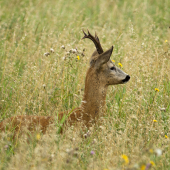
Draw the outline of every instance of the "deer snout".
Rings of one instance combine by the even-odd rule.
[[[122,80],[124,84],[125,83],[128,82],[130,80],[130,76],[128,74],[124,80]]]

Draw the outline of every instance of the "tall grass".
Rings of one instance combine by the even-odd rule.
[[[170,1],[166,0],[160,1],[147,0],[143,1],[137,0],[133,2],[129,0],[124,1],[112,0],[86,0],[82,1],[74,0],[57,1],[53,0],[45,1],[46,0],[24,1],[16,0],[6,1],[0,0],[0,64],[0,121],[15,115],[56,115],[60,112],[66,110],[70,110],[80,105],[83,94],[86,71],[89,66],[89,59],[95,48],[93,44],[87,40],[81,40],[83,35],[81,30],[88,28],[92,33],[97,32],[103,47],[106,51],[112,45],[114,45],[114,51],[112,56],[117,66],[120,62],[123,66],[123,70],[131,76],[131,80],[125,85],[110,87],[107,96],[107,110],[100,119],[98,125],[91,128],[89,132],[86,134],[87,138],[83,140],[81,128],[70,128],[62,135],[58,135],[56,130],[44,135],[38,134],[34,136],[32,142],[28,143],[24,136],[18,139],[17,143],[14,143],[9,139],[8,134],[1,135],[0,142],[0,169],[97,169],[101,170],[106,169],[112,170],[117,169],[147,169],[150,165],[152,169],[170,169],[170,147],[169,140],[170,136],[169,132],[170,114],[170,54],[169,50],[170,34]],[[77,48],[79,53],[68,53],[71,48]],[[49,52],[51,48],[54,49],[54,53]],[[51,54],[47,56],[43,54],[48,52]],[[76,59],[79,54],[80,60]],[[156,87],[160,91],[155,91]],[[63,45],[65,49],[61,48]]]

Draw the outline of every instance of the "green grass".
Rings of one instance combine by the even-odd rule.
[[[88,1],[68,0],[62,1],[48,0],[23,1],[17,0],[6,1],[0,0],[0,23],[0,121],[15,115],[56,115],[60,112],[66,110],[72,110],[80,105],[84,89],[84,83],[86,72],[89,66],[89,59],[92,53],[95,49],[93,43],[87,40],[80,40],[83,36],[82,29],[88,29],[93,33],[97,32],[104,50],[106,50],[114,44],[113,58],[117,66],[119,62],[123,65],[123,70],[131,76],[131,80],[127,84],[110,87],[108,91],[106,104],[107,110],[100,119],[95,127],[92,127],[85,140],[81,137],[84,132],[80,128],[76,129],[70,128],[61,135],[57,134],[57,127],[47,134],[41,136],[40,140],[36,140],[36,133],[31,142],[27,142],[26,136],[19,138],[16,143],[11,142],[10,137],[6,134],[1,135],[0,142],[0,169],[96,169],[102,170],[107,169],[111,170],[120,169],[141,169],[142,165],[146,165],[152,161],[156,164],[150,169],[170,169],[170,148],[169,141],[170,135],[169,131],[170,113],[170,33],[170,1],[166,0],[161,1],[155,0],[141,1],[95,0]],[[79,54],[66,53],[73,48],[78,48]],[[130,163],[125,163],[125,160],[120,156],[123,154],[127,155]],[[55,51],[48,56],[44,56],[44,53],[50,52],[51,47]],[[157,156],[156,149],[161,149],[163,155]],[[89,154],[92,151],[96,151],[94,155]],[[159,88],[159,92],[155,92],[155,88]],[[77,55],[81,57],[77,61]],[[157,119],[157,123],[152,121]],[[60,48],[64,45],[65,49]],[[165,107],[165,111],[161,109]]]

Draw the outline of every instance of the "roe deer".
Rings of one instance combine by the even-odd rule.
[[[98,119],[99,115],[99,111],[101,111],[105,104],[107,89],[109,85],[123,84],[129,81],[130,76],[125,73],[120,69],[116,67],[114,63],[110,59],[113,50],[113,46],[104,52],[101,46],[98,36],[95,33],[95,37],[91,35],[89,31],[87,35],[83,29],[84,36],[82,39],[88,38],[88,39],[92,40],[96,48],[96,49],[92,55],[90,61],[90,66],[87,72],[85,82],[85,88],[84,95],[81,106],[73,110],[70,115],[68,111],[59,114],[55,117],[51,116],[30,116],[26,115],[14,116],[5,120],[0,123],[0,131],[9,130],[13,128],[15,133],[20,131],[25,127],[30,131],[34,131],[36,128],[36,126],[40,126],[40,130],[45,133],[50,124],[54,123],[57,116],[57,120],[61,121],[63,117],[67,116],[66,122],[70,125],[78,121],[82,121],[87,128]]]

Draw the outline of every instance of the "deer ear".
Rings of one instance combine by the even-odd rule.
[[[96,69],[98,69],[104,64],[108,62],[111,56],[113,49],[113,45],[112,47],[103,53],[99,55],[96,61],[95,65]]]

